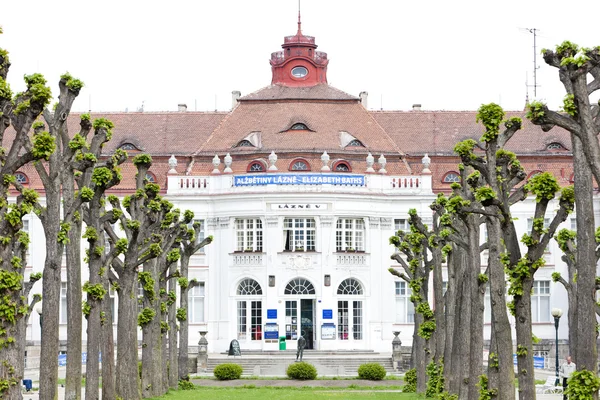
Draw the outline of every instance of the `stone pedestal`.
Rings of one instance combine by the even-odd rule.
[[[201,337],[198,343],[199,345],[198,349],[197,366],[197,371],[198,373],[207,371],[208,355],[208,342],[205,336],[207,333],[207,331],[199,331]]]
[[[402,366],[402,357],[401,346],[402,342],[398,336],[400,333],[400,331],[393,331],[394,337],[392,341],[392,361],[393,365],[396,370],[400,370]]]

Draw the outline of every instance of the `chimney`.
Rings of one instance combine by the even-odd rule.
[[[360,101],[364,108],[366,109],[367,107],[368,96],[368,92],[364,91],[363,91],[359,93]]]
[[[239,99],[241,96],[241,92],[239,91],[232,91],[232,109],[236,107],[239,101]]]
[[[178,112],[186,112],[187,110],[187,105],[183,103],[179,103],[181,104],[178,104]]]
[[[415,111],[421,111],[421,109],[422,105],[420,104],[413,104],[412,106],[412,110]]]

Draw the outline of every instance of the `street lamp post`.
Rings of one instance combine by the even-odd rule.
[[[561,318],[563,312],[562,309],[558,308],[553,308],[551,312],[552,316],[554,317],[555,327],[556,336],[555,337],[555,343],[556,365],[555,375],[556,374],[555,386],[559,386],[559,362],[558,339],[558,332],[559,324],[560,316]]]

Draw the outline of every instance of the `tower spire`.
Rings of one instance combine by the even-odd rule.
[[[298,35],[301,35],[301,0],[298,0]]]

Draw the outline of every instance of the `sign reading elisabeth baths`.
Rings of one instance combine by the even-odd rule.
[[[274,174],[246,175],[234,176],[233,186],[249,186],[272,185],[321,185],[325,184],[336,185],[365,186],[366,180],[364,175],[344,174],[309,174],[304,173],[300,174]]]

